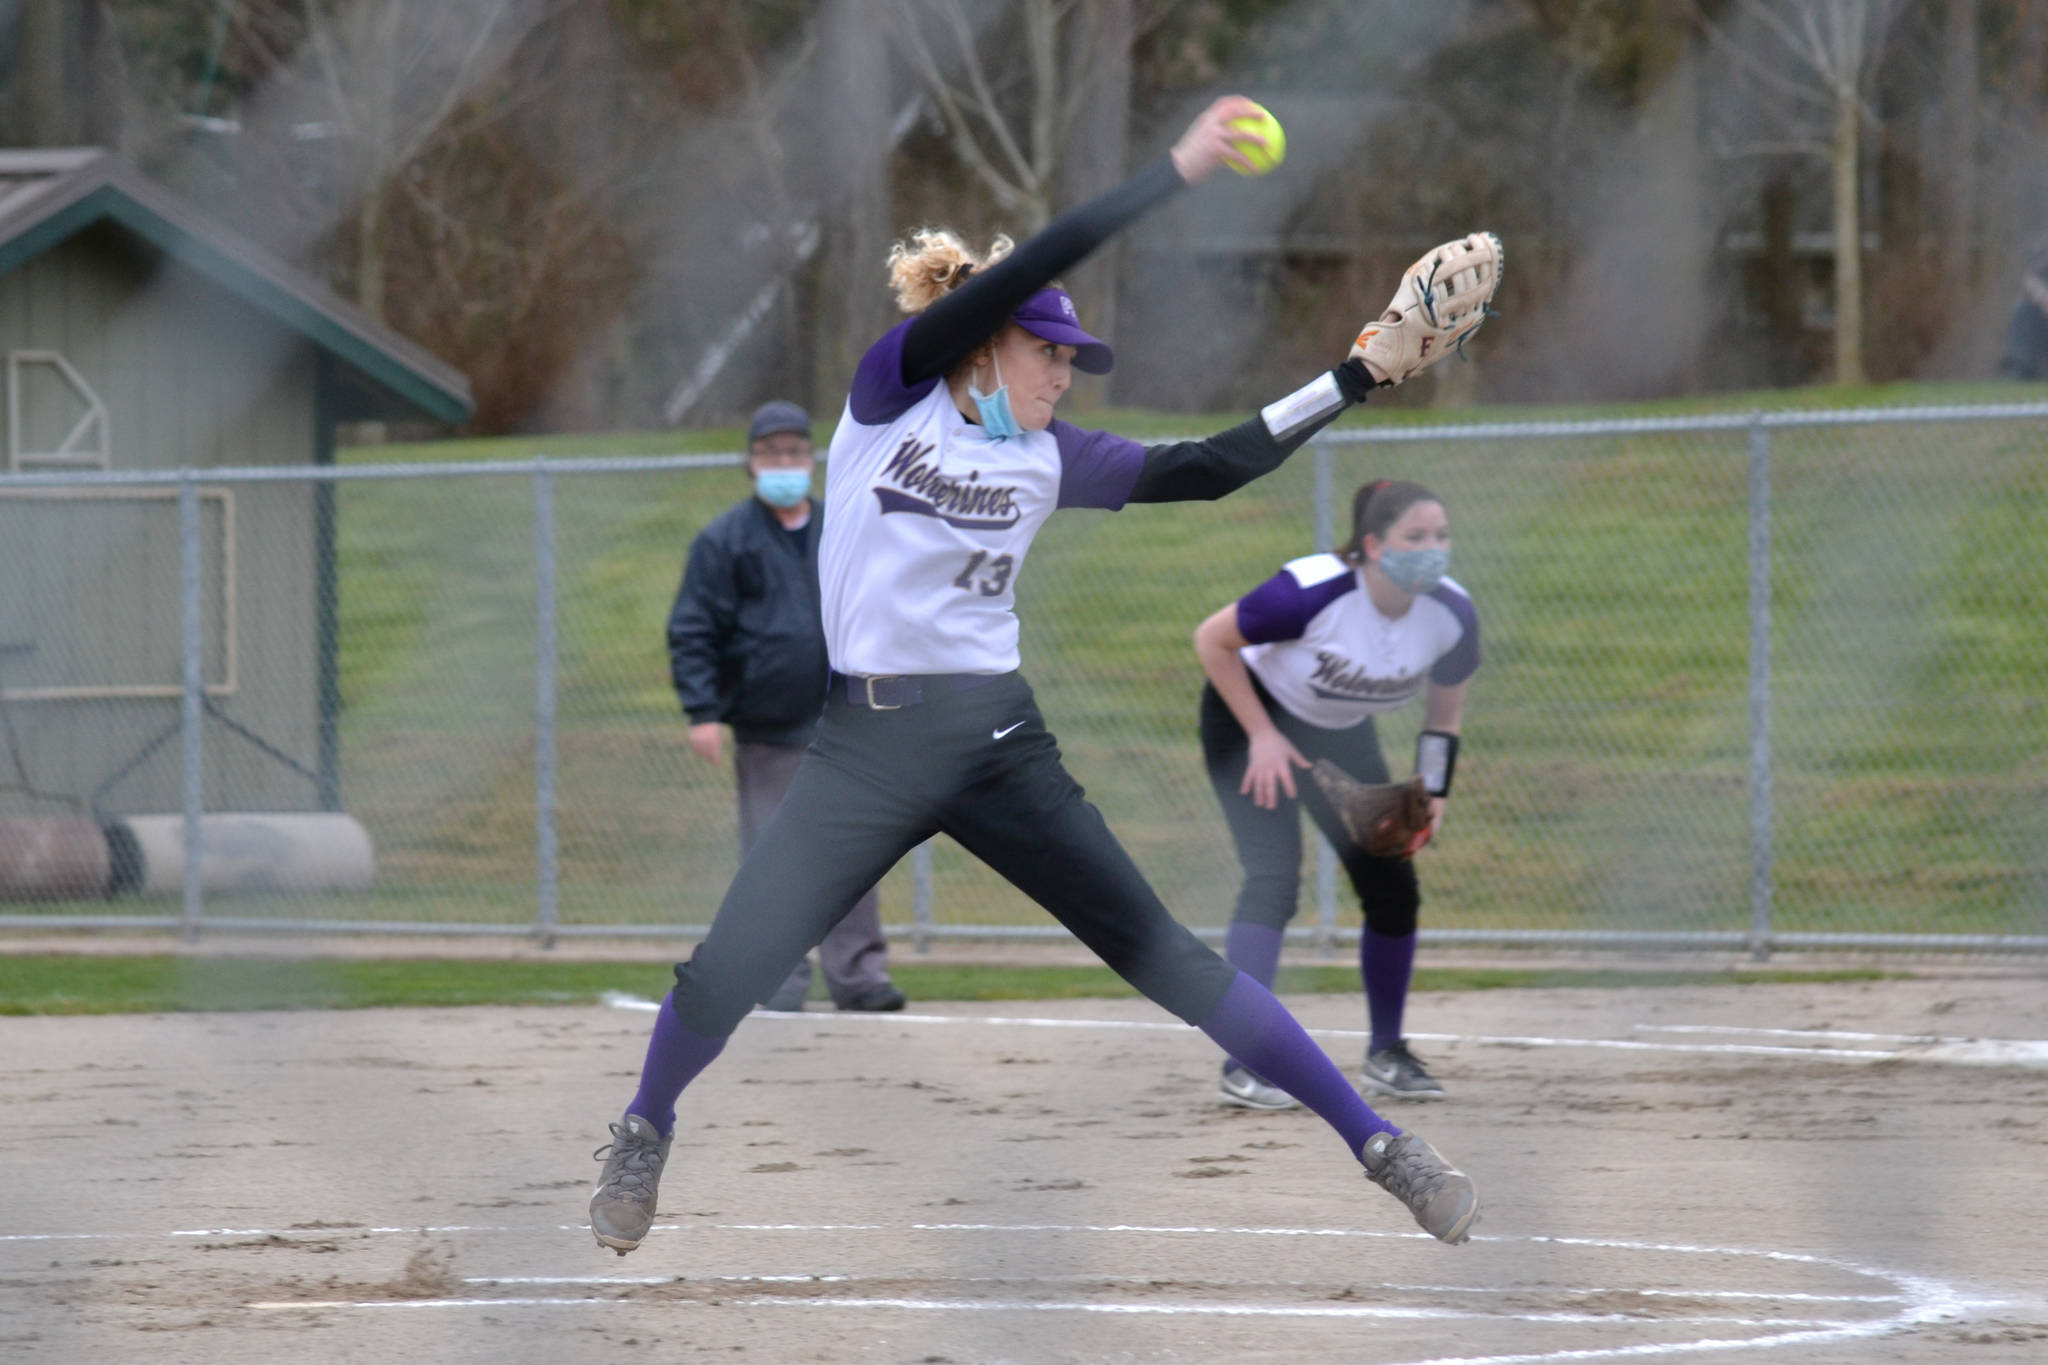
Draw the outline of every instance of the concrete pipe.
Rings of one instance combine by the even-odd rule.
[[[338,813],[214,813],[200,816],[202,890],[209,892],[269,892],[358,891],[370,888],[376,868],[369,834],[353,817]],[[128,815],[120,820],[133,844],[133,888],[146,894],[176,894],[182,890],[185,872],[184,819],[180,814]]]
[[[112,878],[109,843],[98,822],[88,817],[0,817],[0,902],[100,898],[108,894]]]

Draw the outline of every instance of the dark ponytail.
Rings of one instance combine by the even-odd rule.
[[[1433,491],[1421,484],[1409,481],[1380,479],[1362,484],[1354,495],[1352,535],[1341,556],[1353,564],[1363,564],[1363,539],[1368,533],[1383,540],[1389,528],[1417,503],[1442,501]]]

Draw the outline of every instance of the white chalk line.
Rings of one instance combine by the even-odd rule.
[[[654,1223],[649,1232],[727,1231],[813,1233],[925,1231],[931,1232],[1058,1233],[1077,1231],[1100,1233],[1332,1237],[1430,1241],[1425,1232],[1392,1232],[1364,1229],[1117,1225],[1077,1227],[1065,1224],[981,1224],[959,1223],[867,1224],[832,1223]],[[537,1234],[547,1232],[589,1232],[588,1223],[543,1225],[388,1225],[304,1228],[223,1227],[192,1229],[0,1235],[0,1242],[50,1242],[230,1237],[329,1240],[350,1235]],[[1488,1240],[1487,1234],[1478,1234],[1473,1240]]]
[[[1837,1030],[1776,1028],[1703,1024],[1653,1024],[1637,1023],[1632,1026],[1636,1031],[1687,1034],[1716,1034],[1782,1037],[1910,1044],[1966,1043],[1980,1041],[1972,1038],[1946,1037]]]
[[[856,1284],[875,1281],[894,1282],[909,1278],[949,1285],[1029,1284],[1128,1284],[1156,1286],[1171,1276],[1094,1274],[970,1276],[904,1272],[885,1275],[816,1274],[751,1275],[711,1274],[644,1276],[577,1275],[573,1276],[473,1276],[462,1279],[465,1284],[484,1286],[537,1286],[652,1287],[715,1283],[764,1284]],[[1564,1289],[1546,1287],[1541,1292],[1547,1296],[1580,1297],[1624,1297],[1862,1305],[1906,1302],[1901,1294],[1824,1294],[1746,1290],[1696,1290],[1590,1286]],[[1484,1286],[1401,1282],[1347,1283],[1349,1288],[1376,1292],[1484,1296],[1526,1296],[1534,1291],[1525,1286]],[[1233,1289],[1302,1290],[1312,1286],[1305,1280],[1260,1281],[1232,1279]],[[1658,1318],[1660,1322],[1693,1321],[1748,1321],[1734,1318]],[[1781,1326],[1793,1322],[1788,1319],[1770,1319]]]
[[[721,1231],[813,1233],[923,1231],[954,1232],[1069,1232],[1117,1233],[1349,1237],[1429,1241],[1427,1233],[1328,1228],[1317,1229],[1185,1226],[1107,1225],[1079,1228],[1064,1224],[980,1224],[958,1223],[868,1224],[830,1223],[655,1223],[649,1232]],[[49,1242],[234,1237],[327,1240],[351,1235],[536,1234],[546,1232],[589,1232],[588,1223],[523,1225],[391,1225],[299,1227],[220,1227],[155,1231],[145,1230],[75,1233],[3,1234],[0,1242]]]
[[[1461,1319],[1558,1325],[1595,1324],[1685,1325],[1758,1328],[1764,1335],[1504,1355],[1430,1358],[1397,1365],[1506,1365],[1768,1349],[1782,1346],[1827,1344],[1889,1335],[1932,1322],[1954,1320],[2000,1307],[2043,1311],[2048,1305],[1968,1297],[1954,1285],[1823,1256],[1792,1252],[1603,1239],[1480,1234],[1475,1243],[1517,1242],[1647,1253],[1741,1256],[1795,1265],[1824,1267],[1887,1282],[1900,1292],[1868,1295],[1820,1295],[1799,1291],[1559,1288],[1488,1291],[1477,1287],[1382,1285],[1383,1292],[1535,1292],[1574,1295],[1625,1292],[1647,1297],[1757,1299],[1794,1303],[1896,1305],[1897,1313],[1864,1320],[1695,1316],[1650,1318],[1628,1313],[1516,1313],[1378,1305],[1289,1305],[1187,1302],[1131,1305],[1060,1301],[767,1296],[749,1299],[749,1305],[940,1312],[1001,1311],[1294,1318]],[[854,1224],[718,1224],[659,1224],[656,1230],[782,1231],[795,1232],[892,1231],[1369,1238],[1427,1241],[1426,1234],[1335,1228],[1173,1225],[976,1224],[972,1223]],[[122,1238],[293,1237],[347,1234],[533,1233],[550,1229],[499,1225],[376,1225],[359,1228],[210,1228],[151,1233],[17,1234],[5,1240],[102,1240]],[[246,1306],[264,1312],[343,1310],[578,1307],[637,1302],[630,1298],[581,1296],[494,1296],[432,1299],[260,1301]],[[582,1277],[521,1277],[504,1283],[613,1283],[615,1287],[676,1282],[667,1276],[587,1281]],[[761,1283],[827,1282],[827,1276],[750,1277]],[[553,1231],[585,1231],[584,1224],[554,1225]],[[479,1276],[470,1283],[499,1282]]]
[[[582,1298],[528,1298],[419,1299],[399,1300],[341,1300],[263,1301],[244,1304],[245,1308],[256,1311],[282,1311],[412,1309],[545,1307],[590,1307],[631,1301]]]
[[[1803,1030],[1707,1025],[1636,1025],[1637,1031],[1713,1035],[1796,1037],[1894,1043],[1908,1049],[1895,1054],[1915,1060],[1974,1065],[2048,1067],[2048,1041],[1869,1033],[1834,1030]]]
[[[1732,1043],[1669,1043],[1632,1039],[1565,1038],[1542,1036],[1409,1033],[1409,1039],[1426,1042],[1521,1048],[1565,1048],[1662,1053],[1819,1059],[1849,1062],[1900,1060],[1972,1065],[2048,1067],[2048,1041],[1955,1038],[1820,1031],[1739,1028],[1704,1025],[1635,1025],[1634,1030],[1650,1032],[1825,1038],[1847,1041],[1893,1042],[1903,1046],[1884,1049]],[[768,1018],[814,1021],[818,1024],[852,1022],[857,1026],[906,1025],[975,1025],[1063,1029],[1092,1029],[1185,1032],[1189,1026],[1175,1021],[966,1015],[825,1013],[759,1011]],[[651,1012],[659,1009],[658,1002],[609,991],[600,998],[612,1008]],[[1312,1036],[1356,1041],[1370,1038],[1369,1030],[1307,1028]]]
[[[1479,1356],[1434,1357],[1401,1365],[1548,1365],[1553,1362],[1656,1357],[1825,1345],[1888,1336],[1933,1322],[1953,1321],[1991,1308],[2015,1306],[2008,1301],[1971,1298],[1946,1282],[1882,1270],[1827,1256],[1793,1252],[1591,1238],[1482,1236],[1475,1241],[1597,1248],[1633,1253],[1743,1256],[1782,1264],[1828,1268],[1889,1283],[1897,1293],[1865,1295],[1812,1295],[1803,1291],[1703,1290],[1628,1290],[1643,1297],[1756,1299],[1896,1306],[1898,1311],[1872,1319],[1762,1318],[1705,1314],[1648,1318],[1636,1313],[1527,1312],[1513,1314],[1411,1305],[1223,1303],[1184,1301],[1126,1304],[1068,1300],[767,1295],[746,1300],[750,1306],[933,1313],[982,1312],[1066,1313],[1191,1318],[1216,1317],[1302,1320],[1481,1321],[1557,1326],[1585,1325],[1754,1329],[1755,1335]],[[631,1304],[639,1300],[617,1296],[539,1296],[388,1300],[262,1301],[247,1307],[266,1312],[448,1308],[579,1307]],[[1136,1225],[911,1224],[905,1230],[1100,1233],[1323,1236],[1373,1235],[1352,1229],[1298,1228],[1147,1227]],[[472,1277],[467,1284],[572,1285],[618,1288],[682,1282],[682,1277]],[[1383,1292],[1463,1292],[1592,1294],[1610,1292],[1588,1287],[1550,1291],[1389,1284],[1377,1286]],[[808,1231],[865,1230],[874,1225],[720,1224],[727,1229]],[[846,1282],[839,1277],[719,1276],[715,1280],[763,1283]],[[973,1282],[1017,1282],[978,1276]]]
[[[0,1242],[54,1242],[110,1240],[145,1240],[163,1238],[261,1237],[327,1239],[343,1235],[468,1233],[491,1232],[529,1232],[533,1229],[505,1226],[471,1225],[428,1225],[395,1226],[337,1226],[282,1228],[219,1228],[79,1233],[0,1234]]]
[[[1197,1302],[1122,1304],[1087,1301],[1006,1301],[852,1297],[784,1297],[769,1295],[745,1299],[747,1307],[886,1309],[932,1312],[1050,1312],[1118,1315],[1255,1317],[1301,1319],[1480,1320],[1579,1325],[1614,1323],[1848,1329],[1862,1324],[1833,1320],[1678,1317],[1645,1318],[1630,1314],[1525,1313],[1506,1316],[1465,1310],[1365,1305],[1300,1305],[1214,1304]],[[265,1312],[335,1310],[633,1306],[647,1301],[624,1298],[553,1297],[442,1298],[438,1299],[258,1301],[245,1304],[246,1309]]]

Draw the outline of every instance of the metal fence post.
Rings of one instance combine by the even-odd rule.
[[[1752,958],[1761,962],[1770,956],[1773,913],[1772,858],[1771,630],[1770,432],[1758,414],[1750,425],[1748,447],[1749,695],[1750,896],[1752,913],[1749,947]]]
[[[535,791],[537,862],[537,915],[535,934],[541,947],[554,947],[559,917],[559,880],[556,797],[556,577],[553,478],[545,454],[534,458],[534,528],[536,563],[536,610]]]
[[[1315,943],[1319,956],[1330,957],[1335,954],[1337,861],[1334,849],[1319,831],[1315,840],[1315,889],[1317,912]],[[1334,547],[1334,447],[1326,440],[1316,439],[1311,442],[1314,479],[1314,544],[1318,550],[1327,551]]]
[[[180,599],[183,868],[183,901],[179,928],[181,939],[190,942],[199,937],[203,912],[203,843],[201,819],[204,802],[203,724],[204,720],[203,616],[199,499],[195,470],[181,469],[178,490],[180,565]]]
[[[1317,437],[1312,442],[1314,489],[1314,542],[1318,550],[1327,551],[1334,547],[1334,448],[1330,442]]]
[[[933,869],[931,843],[927,840],[916,846],[912,854],[914,932],[915,951],[920,954],[929,954],[933,933]]]

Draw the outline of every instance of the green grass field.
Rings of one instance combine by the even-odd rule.
[[[1480,604],[1488,659],[1470,688],[1458,791],[1444,838],[1424,857],[1425,924],[1465,928],[1740,930],[1749,926],[1749,663],[1745,437],[1741,432],[1337,447],[1335,523],[1344,531],[1351,488],[1372,475],[1421,477],[1446,497],[1457,545],[1453,572]],[[1794,931],[2048,933],[2048,464],[2038,423],[2006,422],[1781,430],[1774,438],[1772,622],[1776,925]],[[377,840],[380,885],[370,896],[221,900],[219,913],[333,919],[529,923],[535,902],[532,480],[523,476],[345,484],[338,498],[344,801]],[[1063,514],[1042,533],[1019,583],[1025,669],[1075,772],[1175,911],[1192,924],[1226,921],[1238,872],[1200,766],[1193,725],[1200,675],[1187,640],[1196,621],[1314,546],[1312,461],[1306,456],[1220,503]],[[685,548],[698,527],[747,492],[738,470],[573,477],[558,478],[561,915],[570,924],[704,923],[734,868],[730,773],[691,759],[667,675],[663,628]],[[2001,402],[2042,396],[2034,386],[1924,386],[1786,392],[1626,407],[1353,413],[1342,426]],[[727,432],[450,442],[346,451],[350,464],[735,449],[740,434]],[[1044,924],[1043,915],[944,840],[934,846],[936,918],[943,924]],[[1210,430],[1235,420],[1116,412],[1081,419],[1141,436]],[[1415,708],[1381,727],[1395,771],[1406,771]],[[885,916],[909,919],[910,879],[901,868],[885,882]]]
[[[667,966],[649,962],[287,959],[265,957],[69,956],[0,955],[0,1015],[114,1014],[204,1010],[330,1009],[405,1006],[588,1004],[613,991],[658,999],[671,982]],[[1103,967],[922,964],[897,960],[891,973],[918,1004],[939,1001],[1130,997],[1132,989]],[[1416,976],[1418,990],[1465,990],[1565,986],[1652,986],[1882,979],[1879,971],[1664,971],[1424,968]],[[1285,993],[1356,993],[1357,968],[1333,965],[1284,968],[1275,986]]]

